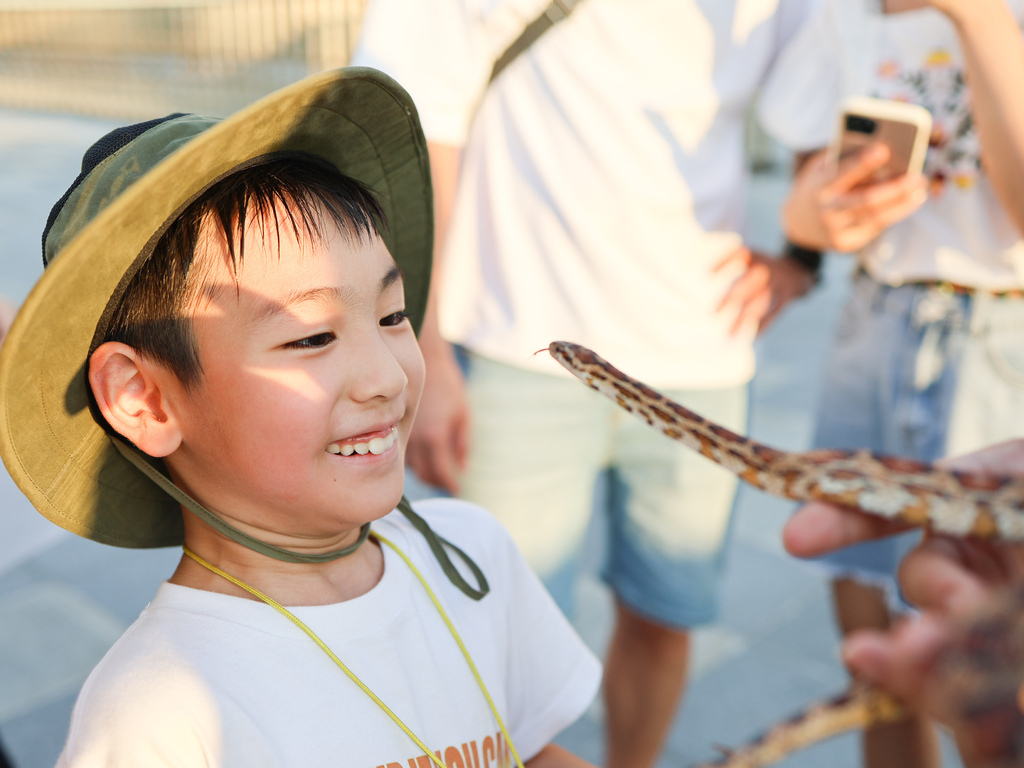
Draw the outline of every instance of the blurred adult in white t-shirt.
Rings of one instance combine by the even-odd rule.
[[[562,607],[567,609],[594,500],[595,480],[607,468],[608,543],[602,575],[616,595],[617,624],[606,661],[609,768],[654,764],[684,686],[690,628],[713,620],[716,590],[735,489],[735,478],[623,413],[569,377],[541,350],[558,338],[587,345],[619,367],[736,431],[744,431],[755,335],[786,303],[814,285],[814,274],[796,260],[752,252],[742,245],[748,164],[743,150],[744,122],[752,101],[780,51],[808,16],[815,0],[584,0],[488,85],[493,64],[549,0],[370,0],[353,63],[383,68],[411,91],[430,145],[438,224],[436,285],[421,342],[427,362],[427,386],[408,457],[420,478],[482,504],[502,520]],[[467,399],[450,341],[467,350]]]

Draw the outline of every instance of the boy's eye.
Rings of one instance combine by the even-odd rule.
[[[390,327],[399,325],[410,317],[408,313],[404,310],[387,315],[380,320],[380,325],[386,327]]]
[[[288,343],[284,346],[291,348],[310,349],[323,348],[334,341],[336,337],[333,332],[325,332]]]

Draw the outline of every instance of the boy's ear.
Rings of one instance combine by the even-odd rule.
[[[89,382],[99,409],[110,426],[148,455],[159,458],[173,453],[181,443],[182,435],[169,403],[166,383],[170,374],[144,358],[134,348],[119,342],[105,342],[94,351],[89,362]]]

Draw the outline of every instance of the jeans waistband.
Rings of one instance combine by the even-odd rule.
[[[919,281],[909,281],[898,286],[891,286],[883,284],[890,288],[898,288],[918,286],[922,288],[936,290],[947,294],[968,296],[983,295],[1001,299],[1024,299],[1024,288],[992,289],[965,285],[948,281],[934,280],[923,280]],[[857,278],[863,277],[868,279],[875,280],[861,267],[857,272]]]

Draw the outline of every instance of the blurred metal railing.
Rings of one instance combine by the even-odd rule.
[[[153,117],[178,110],[223,116],[277,88],[316,72],[346,64],[357,37],[365,0],[99,0],[0,0],[0,106],[133,118]]]

